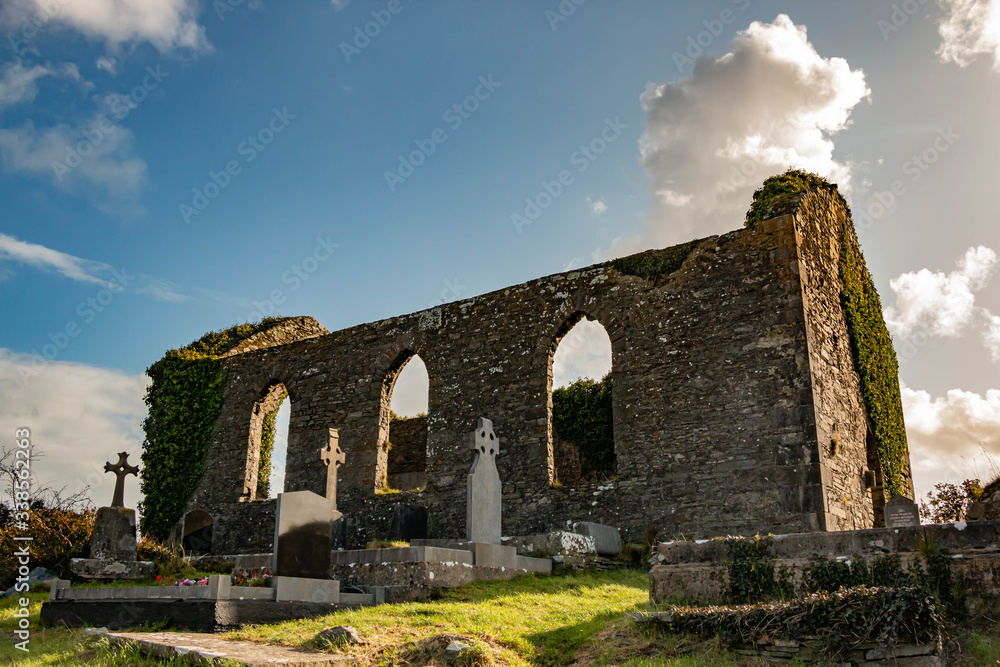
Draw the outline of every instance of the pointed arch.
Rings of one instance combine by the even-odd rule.
[[[426,413],[412,418],[401,418],[392,411],[393,394],[400,376],[414,358],[419,359],[426,369],[427,363],[412,346],[408,345],[411,341],[399,341],[394,356],[386,366],[381,381],[381,393],[375,483],[375,490],[379,491],[391,488],[402,490],[411,490],[426,486],[427,433],[428,417]]]
[[[268,498],[272,455],[274,420],[281,403],[290,396],[284,382],[273,380],[267,383],[254,402],[250,414],[247,442],[244,489],[240,501],[264,500]]]

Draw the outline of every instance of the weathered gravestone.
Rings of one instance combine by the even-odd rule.
[[[621,553],[623,545],[619,530],[613,526],[591,522],[575,522],[573,526],[573,532],[594,538],[596,553],[600,555],[608,557],[616,556]]]
[[[919,511],[916,504],[911,500],[902,496],[896,496],[886,503],[884,510],[885,520],[887,528],[900,528],[920,525]]]
[[[115,473],[117,478],[111,506],[98,508],[90,540],[90,559],[72,559],[70,566],[72,572],[84,578],[113,579],[137,579],[151,573],[156,568],[152,562],[137,561],[137,549],[135,511],[124,507],[124,479],[128,474],[137,475],[139,467],[127,465],[127,452],[120,452],[118,464],[105,463],[105,471]]]
[[[501,483],[495,460],[499,450],[499,440],[494,433],[491,420],[480,417],[476,430],[472,435],[471,446],[475,453],[472,467],[467,479],[467,541],[501,545]]]
[[[415,539],[426,539],[428,530],[428,508],[422,505],[407,503],[398,503],[394,505],[392,518],[389,531],[388,539],[392,541],[409,541]]]
[[[334,502],[309,491],[299,491],[279,494],[277,498],[274,538],[274,552],[272,562],[272,572],[274,576],[320,579],[329,579],[333,522],[342,516],[336,511]]]
[[[327,446],[320,450],[320,457],[321,461],[327,469],[325,491],[327,499],[333,502],[333,509],[337,510],[337,478],[339,467],[345,463],[346,459],[344,452],[339,448],[339,429],[329,428],[329,440]]]

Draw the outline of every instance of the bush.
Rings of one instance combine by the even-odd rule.
[[[23,546],[25,542],[15,542],[13,537],[26,534],[33,537],[30,547],[31,560],[30,567],[44,567],[55,572],[62,578],[70,578],[69,566],[71,558],[83,558],[89,556],[89,542],[95,519],[95,511],[91,509],[77,511],[68,509],[48,507],[41,504],[32,508],[29,514],[27,530],[18,529],[14,523],[8,522],[0,528],[0,588],[6,589],[13,584],[19,565],[14,551]]]
[[[592,472],[609,475],[614,471],[615,462],[612,405],[612,380],[609,372],[599,383],[587,377],[552,392],[553,408],[552,415],[554,428],[559,437],[574,445],[580,454],[581,473],[585,475]]]

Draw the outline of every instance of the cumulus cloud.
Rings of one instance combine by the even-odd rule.
[[[922,496],[932,489],[934,484],[945,481],[957,482],[967,478],[990,475],[991,466],[981,459],[984,451],[995,460],[1000,456],[1000,390],[990,389],[984,395],[957,389],[949,390],[945,396],[933,397],[926,391],[911,389],[904,385],[901,390],[912,467],[918,495]]]
[[[962,67],[969,65],[980,55],[992,56],[994,70],[1000,72],[1000,0],[939,0],[945,11],[938,26],[942,42],[937,53],[943,62],[953,62]]]
[[[641,144],[642,162],[651,179],[651,206],[644,235],[617,240],[609,255],[686,241],[694,237],[727,231],[739,226],[753,192],[765,178],[792,166],[819,173],[849,188],[852,165],[834,160],[832,135],[847,127],[852,109],[871,94],[861,70],[852,70],[843,58],[821,56],[808,40],[805,27],[795,25],[787,15],[779,15],[772,24],[755,22],[733,39],[725,56],[700,56],[690,78],[650,85],[640,99],[649,116]]]
[[[935,335],[954,337],[960,336],[973,319],[976,312],[974,293],[986,286],[997,263],[997,254],[985,245],[967,249],[965,254],[958,262],[958,269],[949,273],[933,272],[925,268],[915,272],[905,273],[890,281],[890,285],[896,296],[896,305],[886,308],[884,314],[888,328],[895,336],[906,336],[918,329],[922,328]]]
[[[102,116],[97,116],[88,123],[75,129],[64,123],[38,130],[30,120],[20,127],[0,129],[0,163],[6,171],[31,173],[52,180],[57,187],[68,192],[86,192],[98,199],[101,210],[114,215],[133,216],[142,211],[137,199],[147,179],[147,163],[133,154],[134,137],[130,129],[112,123]]]
[[[199,8],[198,0],[6,0],[0,10],[0,23],[11,29],[14,38],[24,37],[20,29],[37,17],[45,19],[42,27],[32,26],[37,30],[45,29],[49,25],[67,27],[78,31],[91,38],[104,41],[110,48],[115,49],[124,44],[147,40],[163,53],[179,49],[202,52],[210,49],[203,26],[199,25],[196,18]]]
[[[12,435],[16,429],[29,428],[35,458],[33,467],[41,483],[50,483],[54,489],[64,488],[67,494],[80,491],[90,485],[90,499],[98,506],[110,504],[114,487],[114,476],[103,472],[104,462],[117,460],[116,453],[122,451],[130,452],[130,462],[138,462],[143,438],[140,424],[146,413],[143,397],[149,380],[145,375],[131,375],[115,370],[68,362],[50,362],[25,384],[21,380],[21,369],[32,366],[32,356],[0,348],[0,402],[5,407],[0,413],[0,432]],[[136,477],[129,476],[126,482],[126,504],[133,508],[140,499]]]
[[[992,361],[1000,363],[1000,316],[997,316],[984,309],[984,314],[987,320],[987,324],[984,335],[984,343],[991,355]]]
[[[556,350],[553,361],[553,388],[563,387],[583,377],[599,380],[611,370],[612,352],[610,339],[604,327],[598,321],[580,320],[565,336],[560,342]]]

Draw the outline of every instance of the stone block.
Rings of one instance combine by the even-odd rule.
[[[342,516],[335,509],[335,502],[308,491],[278,494],[274,536],[274,555],[271,575],[312,579],[326,579],[329,575],[333,520]]]
[[[552,560],[545,558],[538,558],[521,556],[517,556],[515,564],[515,568],[527,570],[530,573],[552,574]]]
[[[623,544],[619,531],[616,527],[592,522],[576,522],[573,527],[575,532],[594,538],[595,544],[595,549],[598,555],[605,556],[615,556],[621,553]]]
[[[112,561],[135,561],[137,552],[135,510],[119,507],[102,507],[97,510],[94,526],[90,540],[90,557],[97,560]]]
[[[156,571],[155,563],[146,561],[114,562],[95,559],[71,559],[70,568],[73,573],[83,578],[106,579],[141,579],[152,574]]]
[[[340,592],[339,581],[328,579],[316,579],[282,576],[274,576],[271,581],[271,586],[275,591],[275,601],[299,601],[321,603],[338,603],[340,599]]]

